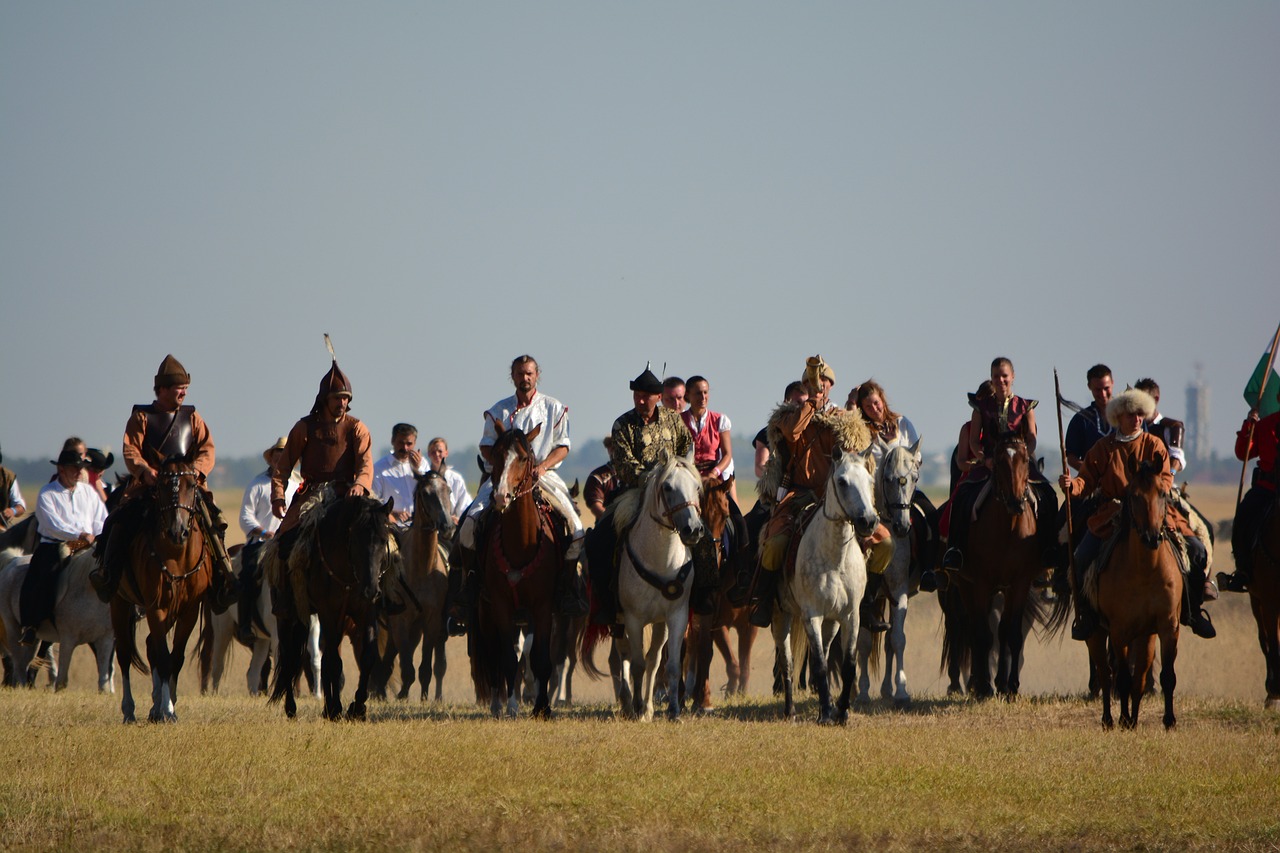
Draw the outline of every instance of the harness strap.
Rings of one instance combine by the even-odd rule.
[[[691,559],[681,566],[674,577],[669,579],[664,579],[645,567],[633,550],[629,535],[626,541],[626,551],[639,577],[651,586],[658,590],[667,600],[677,600],[683,594],[686,582],[693,568],[693,560]]]

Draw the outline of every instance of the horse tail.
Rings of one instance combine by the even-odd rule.
[[[277,620],[277,630],[279,634],[279,660],[272,674],[271,693],[268,699],[268,704],[274,704],[285,698],[292,689],[295,681],[301,673],[302,665],[302,653],[309,629],[309,622],[300,622],[282,617]]]
[[[197,660],[201,695],[208,691],[213,659],[213,632],[211,619],[205,618],[205,611],[208,605],[206,600],[202,600],[200,606],[201,620],[199,629],[196,633],[196,640],[193,650],[193,655]]]
[[[117,660],[123,659],[127,661],[126,665],[134,668],[144,675],[150,675],[150,670],[140,653],[136,643],[137,625],[138,620],[132,612],[127,615],[131,629],[124,632],[123,637],[117,637]],[[133,605],[125,605],[132,611]]]
[[[1051,639],[1058,637],[1072,621],[1073,615],[1073,599],[1070,593],[1056,595],[1047,613],[1042,616],[1042,638]]]
[[[594,652],[597,645],[608,633],[608,626],[591,624],[587,626],[582,635],[579,658],[584,670],[592,680],[599,680],[608,676],[608,674],[599,670],[594,661]]]
[[[967,638],[969,633],[967,613],[954,586],[950,586],[938,594],[943,613],[943,636],[940,659],[939,674],[946,674],[953,659],[959,671],[967,673],[971,665],[971,650]]]
[[[873,634],[868,657],[868,667],[869,673],[879,673],[883,659],[887,651],[888,646],[892,641],[892,631],[886,631],[879,637]],[[882,598],[877,598],[873,604],[874,613],[877,618],[883,619],[889,600]]]

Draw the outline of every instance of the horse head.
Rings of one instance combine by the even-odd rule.
[[[537,425],[527,434],[517,427],[503,428],[501,423],[494,423],[498,436],[490,451],[492,462],[491,480],[493,484],[494,505],[500,512],[506,510],[519,496],[531,492],[535,481],[534,472],[537,463],[529,443],[540,434],[542,424]]]
[[[909,535],[912,522],[911,509],[913,497],[919,481],[922,458],[920,451],[920,439],[910,446],[896,445],[890,448],[886,447],[879,473],[881,504],[887,514],[890,528],[897,538]]]
[[[413,526],[436,532],[441,536],[447,538],[453,536],[454,526],[452,514],[452,494],[444,475],[434,470],[430,470],[416,477],[414,504]]]
[[[340,556],[348,563],[345,571],[337,565],[327,565],[332,576],[341,583],[349,577],[351,586],[363,588],[363,595],[369,601],[377,601],[381,592],[381,578],[389,562],[393,528],[391,517],[394,502],[392,498],[380,504],[374,497],[350,496],[339,501],[335,507],[336,519],[331,516],[334,529],[345,532],[346,551],[344,555],[332,555],[335,559]]]
[[[832,450],[832,467],[828,483],[823,512],[828,519],[839,519],[851,523],[859,536],[870,536],[879,525],[879,518],[875,507],[874,492],[874,480],[875,460],[871,446],[860,452],[842,450],[839,446]],[[831,507],[835,509],[838,515],[829,515]]]
[[[1164,491],[1160,476],[1163,467],[1156,461],[1145,461],[1140,464],[1126,491],[1126,499],[1130,522],[1138,532],[1142,543],[1152,550],[1158,549],[1161,541],[1164,537],[1164,526],[1167,510],[1168,494]]]
[[[167,458],[158,471],[154,488],[160,533],[172,546],[185,546],[193,525],[193,518],[198,510],[196,502],[201,499],[199,492],[199,474],[194,468],[192,455],[176,456]]]
[[[702,491],[702,499],[700,510],[704,526],[711,535],[718,538],[729,520],[729,506],[731,490],[735,477],[724,480],[719,477],[703,476],[701,481]]]
[[[997,496],[1011,516],[1019,516],[1028,509],[1030,493],[1030,475],[1031,465],[1030,454],[1024,439],[1015,432],[1006,432],[998,439],[993,460],[993,474]]]
[[[705,529],[700,512],[702,493],[702,480],[692,462],[687,457],[672,457],[665,454],[649,478],[646,493],[649,497],[650,512],[660,524],[676,531],[685,546],[694,546],[702,537]]]

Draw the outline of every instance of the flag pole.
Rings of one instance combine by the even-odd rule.
[[[1280,325],[1278,325],[1270,350],[1267,366],[1262,376],[1257,403],[1253,408],[1260,410],[1262,405],[1267,384],[1270,375],[1275,361],[1277,347],[1280,343]],[[1242,499],[1246,475],[1253,439],[1256,421],[1250,421],[1248,429],[1236,502],[1237,508]]]

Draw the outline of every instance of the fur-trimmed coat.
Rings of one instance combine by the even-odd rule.
[[[777,407],[770,417],[766,431],[771,453],[757,487],[760,497],[772,505],[779,485],[788,489],[809,489],[821,495],[829,476],[832,450],[838,446],[845,451],[861,452],[871,445],[871,433],[861,413],[837,409],[818,411],[814,404],[807,402],[800,405],[785,403]]]

